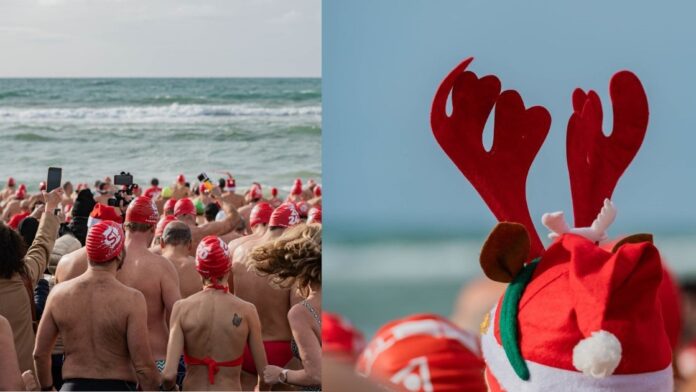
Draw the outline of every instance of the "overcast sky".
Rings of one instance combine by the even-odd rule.
[[[0,6],[0,77],[181,76],[238,76],[242,77],[303,76],[319,77],[321,73],[321,0],[83,0],[2,0]]]

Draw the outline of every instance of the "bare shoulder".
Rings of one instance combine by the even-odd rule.
[[[311,322],[313,317],[310,313],[301,302],[299,302],[291,307],[288,313],[288,320],[291,324],[297,322]]]

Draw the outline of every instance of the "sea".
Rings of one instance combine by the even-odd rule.
[[[62,167],[64,180],[93,183],[96,179],[126,171],[132,173],[135,182],[147,185],[152,177],[160,178],[160,184],[169,184],[182,172],[192,183],[200,172],[206,172],[212,180],[222,177],[222,172],[230,171],[237,180],[238,187],[245,187],[254,181],[288,191],[296,177],[321,181],[321,80],[316,78],[175,78],[33,79],[0,79],[0,148],[1,154],[0,185],[10,176],[34,191],[45,178],[48,166]]]
[[[386,232],[368,239],[358,235],[337,235],[342,231],[328,228],[323,250],[323,309],[341,314],[362,331],[366,338],[371,338],[380,327],[390,321],[417,313],[434,313],[447,317],[451,315],[457,296],[462,288],[473,279],[483,277],[479,263],[480,249],[488,233],[482,230],[466,230],[465,234],[443,235],[422,230],[415,235],[390,235]],[[678,281],[696,279],[696,233],[653,233],[655,244],[658,248],[664,261]]]

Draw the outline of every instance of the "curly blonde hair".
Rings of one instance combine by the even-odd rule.
[[[276,240],[254,248],[251,255],[251,268],[255,269],[259,275],[269,276],[273,283],[283,288],[289,288],[296,283],[301,294],[307,295],[310,285],[320,285],[321,281],[322,227],[317,224],[300,224],[289,229]]]

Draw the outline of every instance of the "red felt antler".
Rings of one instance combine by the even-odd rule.
[[[490,75],[479,78],[472,72],[465,70],[474,58],[469,58],[453,69],[442,82],[434,97],[431,114],[431,124],[434,135],[441,147],[478,192],[499,221],[519,222],[526,227],[532,240],[530,258],[538,256],[543,252],[543,246],[533,224],[529,213],[526,196],[526,181],[529,170],[534,159],[544,141],[550,127],[551,117],[545,108],[537,106],[526,109],[519,93],[513,90],[501,91],[501,84],[497,77]],[[490,152],[484,149],[482,137],[485,124],[494,106],[496,107],[493,144]],[[448,116],[446,112],[446,102],[451,91],[453,113]]]
[[[639,79],[630,71],[620,71],[613,76],[610,83],[610,93],[614,116],[613,130],[610,136],[605,136],[602,132],[602,108],[599,96],[591,89],[587,94],[581,89],[575,89],[572,98],[574,111],[569,120],[567,132],[567,158],[574,212],[575,227],[586,227],[590,226],[602,207],[604,198],[610,198],[619,179],[637,153],[642,143],[647,128],[649,115],[647,98]]]

